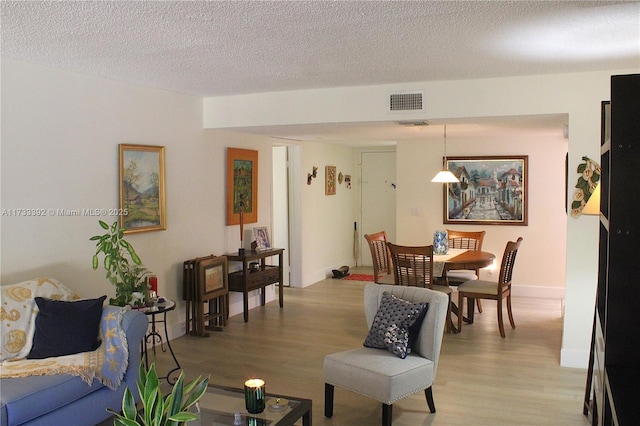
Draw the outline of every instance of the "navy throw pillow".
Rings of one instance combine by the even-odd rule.
[[[409,329],[415,323],[422,313],[427,307],[427,303],[415,303],[397,297],[385,291],[382,296],[380,305],[364,343],[364,347],[386,349],[395,355],[403,359],[410,353],[411,349],[409,342]]]
[[[40,297],[34,297],[39,309],[35,319],[35,330],[32,348],[27,357],[29,359],[38,359],[68,355],[96,350],[100,345],[99,330],[105,296],[99,298],[74,301],[63,301],[48,299]]]
[[[417,317],[415,322],[409,327],[409,337],[408,346],[410,350],[415,343],[420,332],[424,318],[425,318],[429,307],[428,302],[422,310]]]

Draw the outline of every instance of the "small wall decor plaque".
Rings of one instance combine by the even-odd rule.
[[[585,162],[578,164],[577,171],[580,175],[575,186],[576,190],[574,194],[574,198],[571,205],[571,216],[575,218],[580,216],[584,208],[591,197],[600,180],[601,168],[599,164],[589,158],[583,155],[582,160]]]
[[[326,166],[325,169],[326,176],[325,191],[325,195],[336,195],[336,166]]]
[[[307,178],[307,185],[311,185],[313,179],[317,177],[317,172],[318,168],[317,166],[313,166],[312,169],[312,173],[308,173]]]

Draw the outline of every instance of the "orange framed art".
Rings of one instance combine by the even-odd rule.
[[[255,223],[258,219],[258,151],[233,148],[227,148],[226,191],[226,224],[227,226],[240,224],[240,211],[243,210],[243,223]]]

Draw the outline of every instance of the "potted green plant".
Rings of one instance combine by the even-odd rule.
[[[188,411],[203,395],[208,386],[209,376],[203,379],[199,375],[194,381],[184,384],[184,371],[182,371],[171,392],[166,398],[162,394],[160,387],[160,382],[153,363],[147,372],[144,367],[144,363],[140,364],[140,380],[136,383],[143,407],[138,411],[131,389],[126,388],[123,396],[122,413],[117,413],[109,409],[107,410],[116,416],[114,420],[114,426],[147,426],[180,425],[198,419],[198,414]]]
[[[92,259],[93,270],[99,269],[99,254],[104,254],[103,265],[107,272],[106,277],[116,288],[116,297],[110,299],[110,305],[123,306],[130,304],[143,304],[148,299],[149,287],[146,279],[150,272],[144,267],[140,258],[135,251],[132,245],[124,239],[124,228],[120,227],[117,221],[111,225],[99,220],[100,227],[107,232],[102,235],[95,235],[89,239],[96,242],[96,251]]]

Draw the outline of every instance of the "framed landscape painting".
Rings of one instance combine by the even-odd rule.
[[[476,157],[447,157],[446,168],[456,175],[460,182],[445,184],[444,189],[444,224],[463,224],[486,225],[492,224],[505,225],[527,225],[528,194],[527,190],[528,176],[528,156],[480,156]]]
[[[198,282],[199,299],[203,301],[208,300],[213,297],[217,297],[228,290],[228,280],[227,267],[228,269],[227,257],[223,256],[216,256],[207,258],[196,263]]]
[[[119,144],[119,187],[120,213],[120,225],[125,229],[125,233],[131,233],[161,230],[166,230],[165,199],[165,181],[164,158],[165,150],[163,146]]]
[[[243,223],[253,223],[257,222],[258,216],[258,195],[257,191],[258,185],[258,151],[233,148],[227,148],[226,192],[226,225],[235,225],[240,224],[240,211],[243,211]]]

